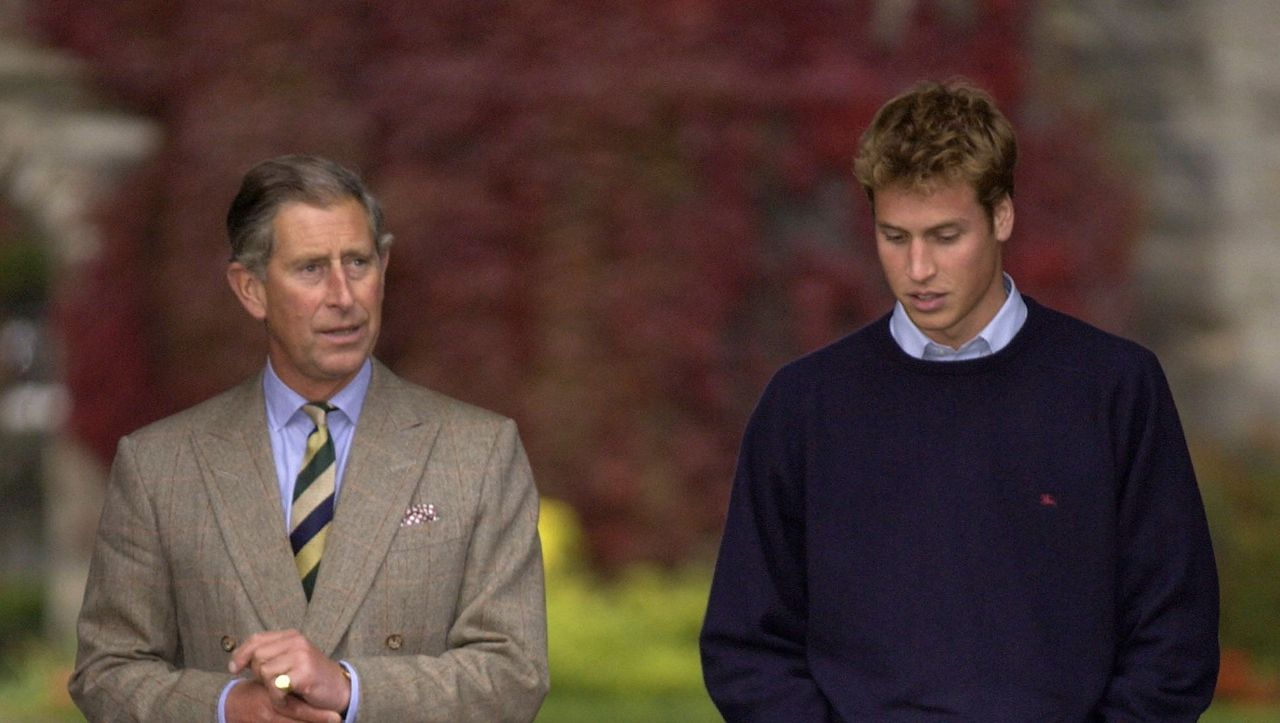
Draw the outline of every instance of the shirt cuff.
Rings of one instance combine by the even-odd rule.
[[[338,661],[350,675],[351,691],[347,712],[344,723],[356,723],[360,694],[359,676],[355,669],[345,661]],[[226,700],[230,690],[243,679],[237,677],[229,681],[220,694],[217,706],[217,717],[218,723],[226,723],[225,712]]]
[[[217,705],[217,717],[218,723],[226,723],[225,710],[226,700],[231,689],[243,679],[237,677],[231,679],[223,689],[220,695]],[[354,683],[353,685],[353,694],[354,692]]]
[[[339,664],[347,671],[350,676],[350,685],[351,689],[349,703],[344,723],[355,723],[357,719],[357,715],[360,697],[360,681],[358,673],[350,664],[345,661],[339,660]]]

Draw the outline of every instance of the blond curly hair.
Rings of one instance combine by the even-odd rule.
[[[888,102],[879,110],[860,140],[854,163],[854,174],[873,203],[876,189],[899,186],[927,193],[942,184],[961,182],[973,185],[979,201],[990,215],[996,203],[1006,196],[1012,197],[1017,149],[1013,128],[988,94],[962,79],[921,83]]]

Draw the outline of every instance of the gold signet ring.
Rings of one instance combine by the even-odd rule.
[[[287,694],[291,691],[291,677],[287,674],[280,674],[274,678],[273,683],[275,688]]]

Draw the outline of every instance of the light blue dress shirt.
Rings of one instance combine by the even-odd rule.
[[[284,514],[284,526],[286,531],[290,529],[291,505],[295,483],[305,452],[306,439],[314,428],[314,423],[301,409],[308,401],[327,401],[338,409],[326,415],[327,425],[335,447],[336,459],[335,504],[340,497],[343,475],[355,428],[362,410],[371,375],[371,362],[367,361],[349,384],[328,400],[307,400],[283,383],[275,373],[269,361],[263,379],[264,395],[266,403],[267,422]]]
[[[327,401],[338,409],[329,413],[326,419],[336,456],[335,506],[340,495],[343,476],[352,440],[370,382],[372,365],[367,359],[351,382],[329,400],[309,400],[302,397],[281,381],[268,360],[263,377],[263,385],[268,429],[284,515],[284,532],[288,535],[294,486],[305,452],[306,439],[314,428],[314,423],[301,409],[308,401]],[[338,661],[351,677],[351,697],[344,723],[355,723],[360,697],[359,675],[346,661]],[[241,679],[237,678],[229,682],[220,695],[217,711],[219,723],[226,723],[225,704],[228,693]]]
[[[910,319],[901,302],[896,302],[889,323],[891,335],[902,350],[912,357],[928,361],[961,361],[975,359],[996,353],[1009,344],[1025,323],[1027,316],[1027,306],[1009,274],[1003,274],[1003,284],[1008,297],[993,319],[971,340],[962,345],[958,350],[931,341]]]

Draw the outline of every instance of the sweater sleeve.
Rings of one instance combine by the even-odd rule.
[[[727,723],[758,722],[830,721],[833,717],[828,702],[811,676],[806,656],[807,600],[805,558],[803,465],[798,425],[794,423],[796,399],[780,393],[776,378],[756,409],[744,436],[700,642],[705,684]]]
[[[1118,498],[1118,647],[1113,674],[1096,713],[1105,721],[1136,720],[1195,721],[1211,701],[1218,669],[1218,589],[1216,569],[1206,519],[1184,436],[1164,374],[1154,356],[1147,353],[1130,383],[1131,394],[1120,394],[1116,418],[1121,420],[1118,443],[1124,484]]]

